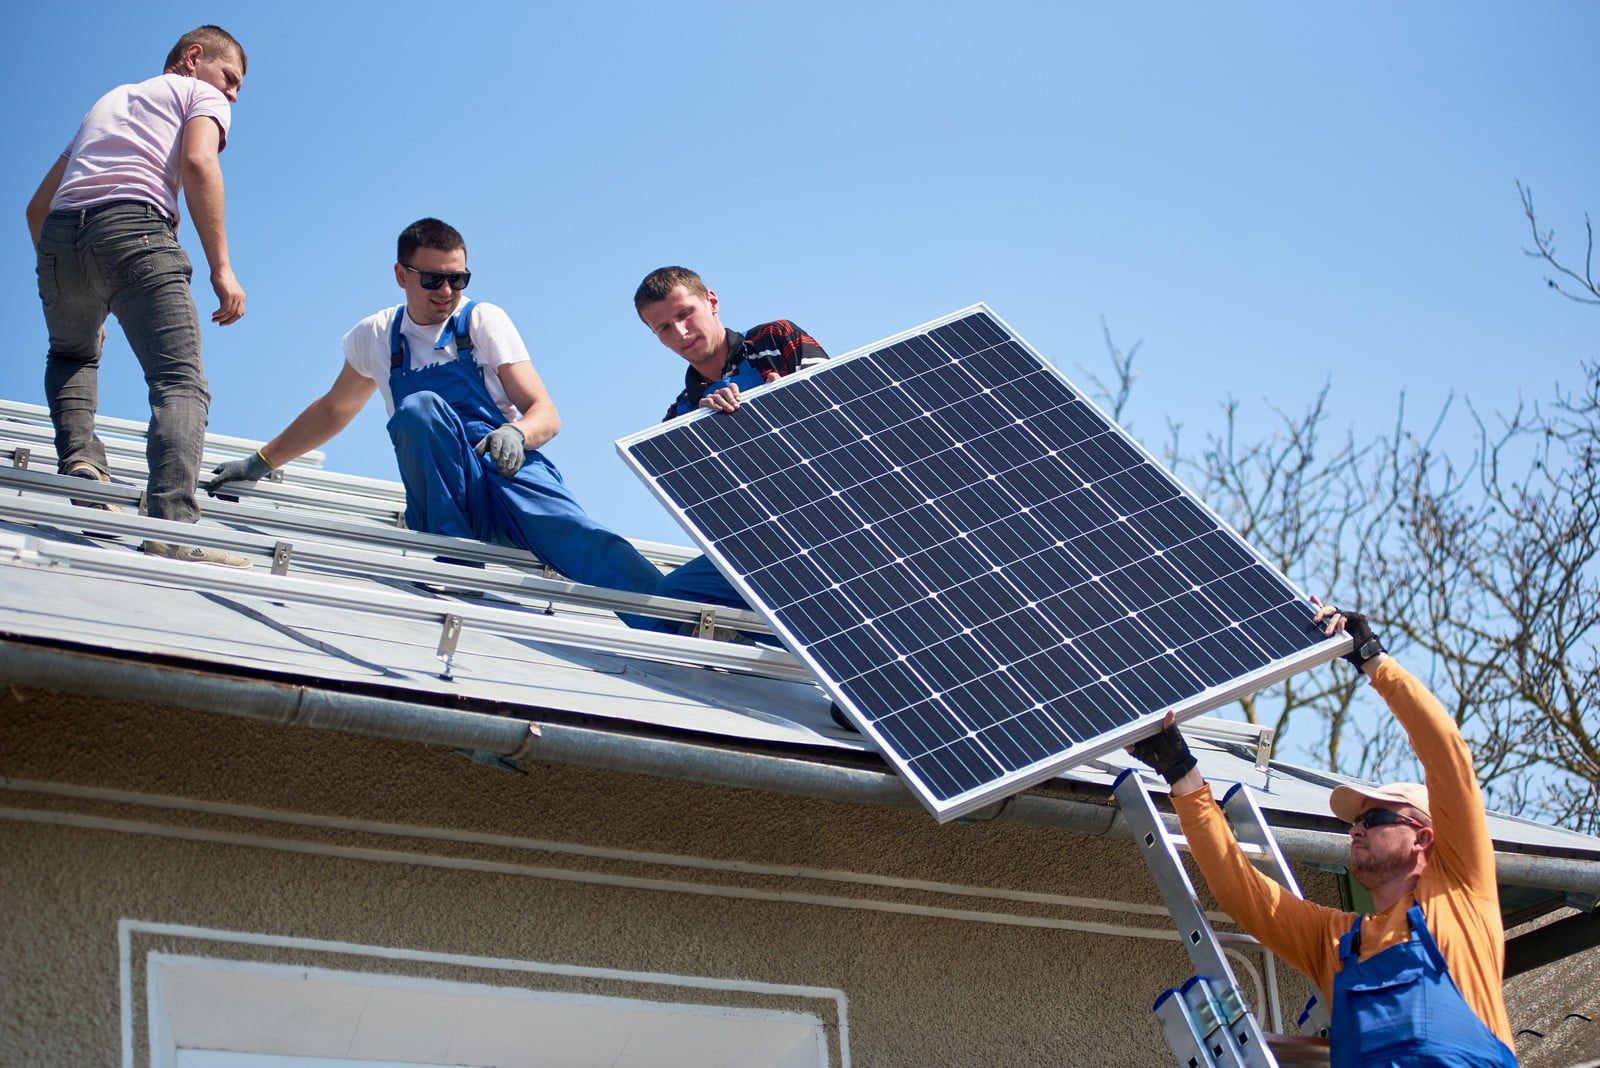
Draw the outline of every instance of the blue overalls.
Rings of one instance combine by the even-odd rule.
[[[647,594],[655,594],[661,575],[628,541],[590,519],[565,485],[558,469],[537,450],[527,450],[524,465],[513,478],[501,477],[490,457],[476,455],[474,445],[506,421],[484,384],[484,371],[474,359],[468,324],[474,301],[466,301],[442,330],[434,350],[444,350],[453,339],[457,349],[456,359],[413,370],[409,344],[401,330],[406,307],[397,308],[390,334],[391,364],[389,384],[395,410],[387,425],[406,492],[406,524],[411,529],[526,549],[575,582]],[[637,626],[645,620],[623,615],[624,622]]]
[[[1331,1030],[1331,1068],[1366,1068],[1391,1065],[1412,1068],[1475,1068],[1482,1066],[1516,1066],[1515,1056],[1464,1001],[1428,928],[1420,905],[1413,904],[1407,913],[1410,938],[1363,961],[1359,960],[1361,916],[1357,916],[1350,930],[1339,939],[1340,969],[1334,974]]]
[[[732,384],[736,384],[742,392],[775,380],[779,377],[766,359],[756,360],[747,357],[740,360],[733,372],[706,386],[702,393],[701,397],[715,392]],[[695,410],[698,404],[684,401],[675,404],[672,415],[679,416]]]
[[[656,592],[660,595],[747,610],[751,607],[708,558],[703,555],[688,561],[664,576]],[[740,361],[733,372],[706,387],[701,396],[712,393],[731,384],[737,384],[741,392],[752,389],[776,378],[776,374],[769,376],[769,368],[758,366],[757,361],[746,358]],[[656,619],[643,622],[642,627],[667,632],[681,632],[684,626],[670,621]],[[776,646],[780,644],[774,635],[750,633],[747,637],[761,644]],[[695,409],[696,405],[680,403],[674,407],[674,415],[682,415]]]

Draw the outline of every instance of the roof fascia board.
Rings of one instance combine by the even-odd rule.
[[[0,640],[0,679],[20,686],[147,702],[303,726],[499,753],[516,762],[543,761],[922,812],[922,806],[890,770],[835,765],[815,760],[680,740],[521,720],[260,680],[239,678]],[[981,818],[1090,835],[1131,839],[1135,834],[1114,806],[1028,791],[991,807]],[[1497,878],[1501,883],[1600,896],[1600,861],[1496,851]],[[1341,868],[1349,860],[1347,834],[1291,827],[1275,831],[1285,855],[1294,860],[1330,868]],[[1171,830],[1178,831],[1175,817],[1164,816]]]

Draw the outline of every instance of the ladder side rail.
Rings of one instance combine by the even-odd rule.
[[[1253,859],[1257,865],[1297,897],[1304,896],[1252,790],[1240,781],[1224,793],[1221,805],[1236,837],[1242,845],[1248,845],[1259,851]],[[1331,1020],[1327,1006],[1317,997],[1313,997],[1300,1015],[1297,1026],[1303,1035],[1326,1036]],[[1274,983],[1273,992],[1275,1027],[1282,1027],[1275,1019],[1280,1011],[1276,1003],[1276,987]]]
[[[1237,840],[1242,844],[1256,847],[1261,853],[1255,859],[1258,866],[1297,897],[1305,897],[1269,827],[1253,791],[1241,782],[1235,784],[1224,794],[1221,805]]]
[[[1138,771],[1130,769],[1118,776],[1112,790],[1168,908],[1178,927],[1181,940],[1199,976],[1206,980],[1212,997],[1221,1005],[1219,1014],[1225,1021],[1234,1060],[1221,1063],[1236,1063],[1257,1068],[1276,1068],[1256,1017],[1246,1009],[1239,985],[1215,932],[1199,901],[1198,896]]]
[[[1180,1068],[1220,1068],[1218,1061],[1210,1049],[1201,1025],[1196,1021],[1178,988],[1169,988],[1159,996],[1152,1007],[1161,1025],[1163,1032]]]

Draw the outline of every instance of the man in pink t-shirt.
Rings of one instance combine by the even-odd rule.
[[[29,202],[26,215],[37,252],[39,289],[49,336],[45,383],[61,473],[103,481],[110,479],[105,450],[94,431],[98,368],[107,314],[115,314],[143,370],[150,392],[148,513],[155,518],[192,523],[200,517],[196,494],[210,396],[202,365],[199,322],[190,283],[193,268],[175,236],[180,188],[201,242],[219,305],[211,320],[226,327],[244,315],[246,297],[231,268],[225,224],[224,187],[219,161],[248,62],[240,44],[223,29],[207,24],[184,35],[170,51],[163,75],[113,89],[96,102]],[[142,547],[150,555],[249,568],[246,556],[150,539]]]

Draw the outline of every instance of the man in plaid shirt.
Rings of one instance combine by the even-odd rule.
[[[740,391],[770,382],[829,358],[820,345],[796,324],[784,319],[761,324],[744,334],[722,326],[717,297],[694,271],[676,265],[653,270],[639,285],[634,298],[636,312],[661,343],[688,361],[684,388],[666,412],[667,420],[702,407],[729,413],[740,407]],[[683,565],[664,577],[657,594],[743,609],[749,605],[703,555]],[[673,631],[692,630],[689,625],[657,620],[653,629]],[[764,636],[758,639],[775,645],[775,640]]]

